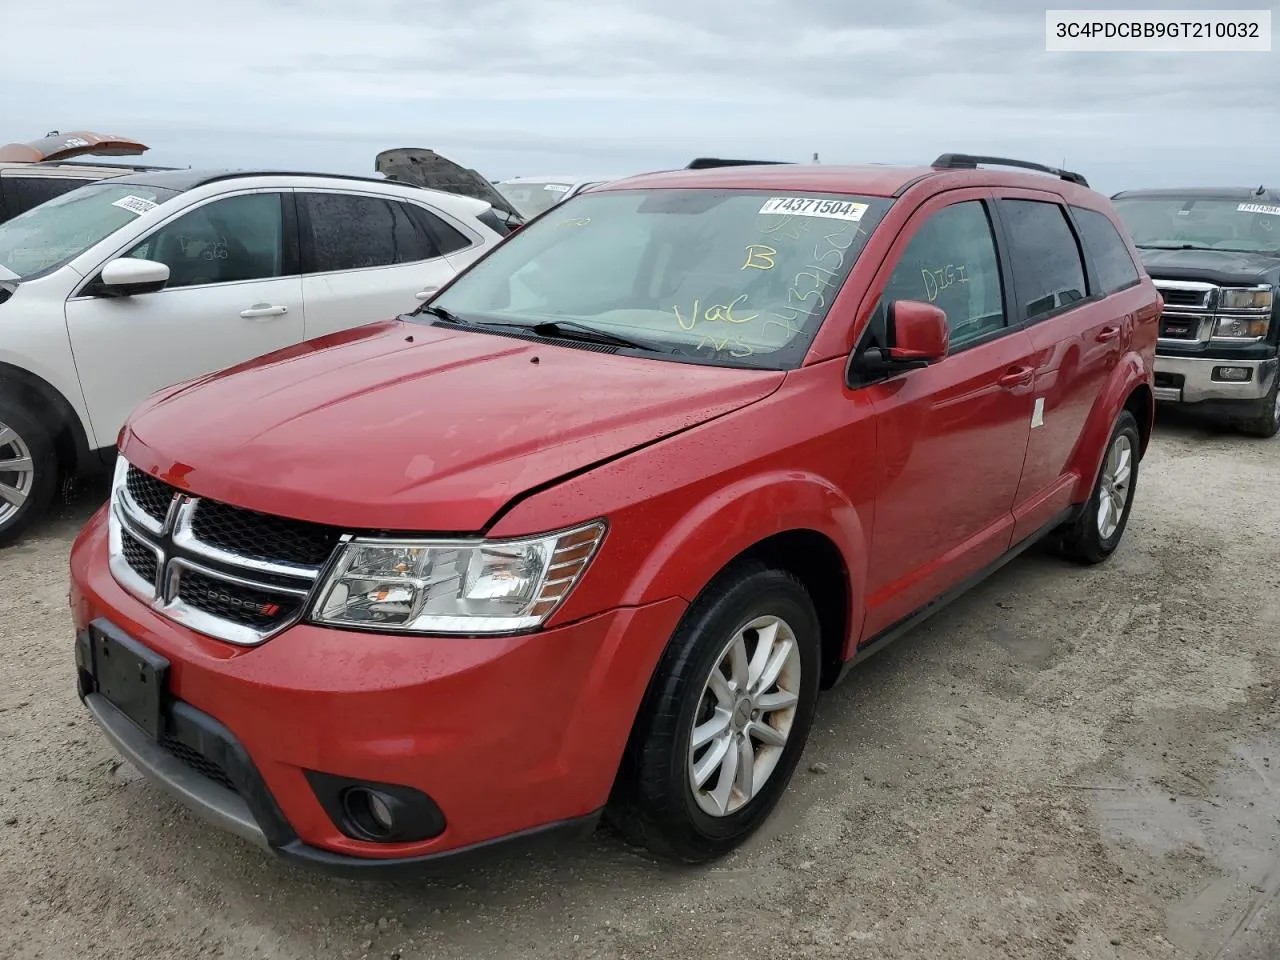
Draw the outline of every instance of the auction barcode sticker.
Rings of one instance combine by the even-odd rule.
[[[868,208],[868,204],[849,201],[841,201],[816,198],[792,197],[773,197],[768,199],[760,209],[759,214],[773,214],[818,217],[858,222]]]
[[[1252,203],[1240,203],[1236,209],[1240,212],[1244,212],[1273,215],[1280,216],[1280,206],[1268,205]]]
[[[561,192],[568,192],[569,188],[567,185],[559,184],[549,183],[543,186],[544,191]]]
[[[129,211],[137,215],[143,214],[156,207],[156,203],[148,199],[132,195],[130,195],[113,202],[113,205]]]

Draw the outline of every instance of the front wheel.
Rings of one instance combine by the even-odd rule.
[[[42,514],[51,501],[57,486],[57,460],[52,440],[43,425],[22,406],[7,397],[0,396],[0,546],[5,546],[19,538]]]
[[[1252,416],[1238,420],[1238,428],[1245,434],[1266,439],[1276,436],[1280,431],[1280,372],[1277,372],[1268,395],[1257,402]]]
[[[1127,408],[1117,418],[1091,495],[1079,517],[1065,531],[1059,543],[1063,553],[1078,562],[1095,564],[1105,560],[1117,549],[1127,525],[1138,480],[1140,437],[1137,421]]]
[[[821,641],[818,617],[804,584],[787,572],[752,563],[727,573],[691,607],[662,658],[641,708],[625,755],[608,818],[628,839],[661,858],[697,863],[725,854],[745,841],[770,814],[788,785],[808,737],[818,696]]]

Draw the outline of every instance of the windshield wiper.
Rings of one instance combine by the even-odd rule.
[[[1169,241],[1171,242],[1165,242],[1142,244],[1134,244],[1138,249],[1186,250],[1194,250],[1213,251],[1222,248],[1217,248],[1194,244],[1177,242]]]
[[[628,338],[572,321],[557,320],[526,324],[512,325],[532,332],[539,336],[570,339],[654,352],[672,353],[670,349],[650,343]]]
[[[420,313],[428,314],[446,322],[461,325],[467,325],[470,323],[445,308],[433,305],[424,305],[412,311],[411,316]]]

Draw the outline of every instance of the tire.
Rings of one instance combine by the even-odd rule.
[[[58,467],[53,441],[46,428],[23,406],[9,396],[0,396],[0,547],[9,545],[22,536],[31,525],[43,515],[57,489]],[[3,469],[16,463],[24,464],[24,470]]]
[[[1127,408],[1121,412],[1113,428],[1092,493],[1082,512],[1063,534],[1059,543],[1060,549],[1068,557],[1083,564],[1096,564],[1107,560],[1118,546],[1125,531],[1136,493],[1139,470],[1140,435],[1137,420]],[[1112,512],[1105,524],[1101,515],[1103,502],[1113,502],[1116,493],[1123,493],[1124,501],[1117,518]],[[1120,459],[1127,453],[1128,467],[1127,484],[1109,479],[1118,471]]]
[[[1258,402],[1253,416],[1239,420],[1237,424],[1239,430],[1248,435],[1265,439],[1273,437],[1280,433],[1280,373],[1278,373],[1267,396]]]
[[[606,818],[628,840],[662,859],[692,864],[723,856],[744,842],[771,813],[789,783],[807,740],[817,703],[821,657],[820,625],[812,600],[802,583],[789,573],[751,561],[729,569],[690,607],[664,653],[644,698],[624,756]],[[776,683],[762,688],[761,713],[749,714],[753,701],[733,696],[731,647],[740,635],[748,658],[759,649],[760,637],[772,635],[776,652],[792,640]],[[700,764],[727,744],[724,762],[698,790],[692,781],[691,736],[697,723],[707,731],[724,723],[725,730],[696,753]],[[744,721],[753,750],[756,780],[750,797],[729,767],[743,755],[740,745]],[[780,746],[759,739],[764,727],[772,731],[765,739],[776,742],[781,728],[787,731]],[[715,690],[729,699],[718,697],[709,686],[713,669],[722,677]],[[755,681],[761,672],[748,661],[748,677]],[[792,694],[795,704],[778,710],[764,703],[780,706]],[[730,783],[728,791],[714,790]]]

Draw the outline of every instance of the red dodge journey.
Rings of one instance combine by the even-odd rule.
[[[699,862],[728,852],[760,826],[784,793],[809,736],[820,694],[864,658],[1042,538],[1081,563],[1105,561],[1124,533],[1153,419],[1152,369],[1161,301],[1108,201],[1075,173],[1018,161],[950,154],[919,168],[727,163],[613,181],[556,206],[513,235],[412,313],[306,343],[151,396],[123,428],[111,497],[80,533],[70,559],[80,697],[108,740],[146,776],[216,824],[292,860],[354,875],[427,869],[531,839],[589,831],[601,815],[660,857]]]

